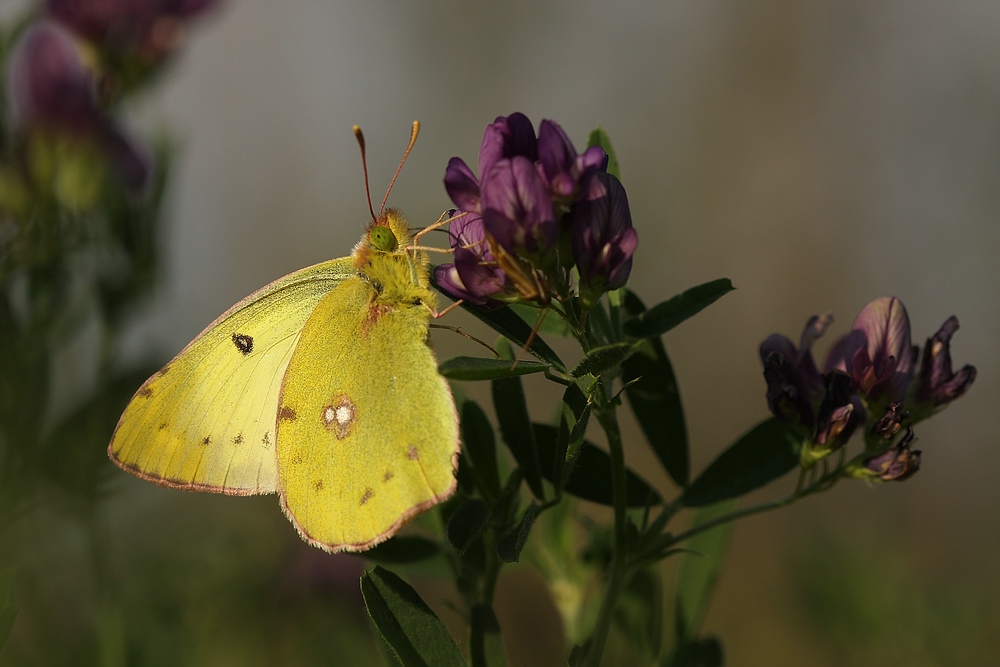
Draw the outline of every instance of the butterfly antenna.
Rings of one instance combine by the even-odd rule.
[[[398,167],[390,183],[380,208],[380,215],[382,215],[390,192],[408,156],[414,145],[418,135],[420,127],[420,122],[415,120],[412,125],[410,140]]]
[[[353,131],[360,147],[363,169],[366,194],[370,212],[373,222],[376,220],[371,199],[368,175],[366,159],[366,150],[364,137],[361,128],[357,125],[353,125]]]

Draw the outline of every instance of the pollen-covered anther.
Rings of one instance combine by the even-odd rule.
[[[356,406],[347,395],[341,395],[330,404],[323,408],[321,418],[327,430],[333,431],[338,439],[342,439],[350,433],[355,422],[356,416]]]

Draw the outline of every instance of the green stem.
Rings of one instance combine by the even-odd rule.
[[[738,510],[698,525],[678,534],[671,539],[667,547],[678,544],[700,533],[728,522],[748,516],[765,512],[787,506],[798,500],[814,493],[825,491],[833,487],[840,478],[842,470],[837,468],[804,488],[797,488],[795,492],[787,497]]]
[[[626,479],[623,444],[613,405],[606,404],[597,408],[596,415],[608,439],[612,479],[612,488],[614,511],[614,536],[613,549],[606,589],[586,654],[584,665],[588,667],[595,667],[599,665],[610,630],[615,606],[622,591],[628,583],[628,579]]]

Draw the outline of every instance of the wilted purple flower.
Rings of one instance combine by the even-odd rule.
[[[871,302],[860,312],[853,324],[850,332],[836,343],[831,350],[825,366],[826,370],[836,369],[847,373],[853,378],[855,389],[869,400],[883,399],[892,402],[898,402],[904,399],[912,374],[915,350],[911,344],[909,319],[904,306],[896,297],[882,297]]]
[[[804,454],[804,462],[807,454],[815,454],[817,459],[848,442],[856,427],[864,420],[864,409],[851,393],[851,378],[842,372],[835,371],[820,375],[812,355],[812,346],[825,332],[833,320],[831,314],[812,316],[802,332],[798,348],[784,335],[772,334],[762,343],[759,351],[764,367],[764,375],[768,386],[767,397],[770,410],[780,419],[798,425],[810,434],[813,447]]]
[[[183,25],[185,21],[217,4],[219,0],[48,0],[47,7],[49,14],[85,39],[112,53],[135,55],[149,63],[158,62],[175,50],[183,39]]]
[[[901,481],[907,479],[920,469],[921,452],[917,450],[911,450],[910,446],[915,436],[911,426],[897,445],[879,455],[866,459],[864,463],[865,469],[870,477],[875,477],[884,481]]]
[[[463,299],[473,304],[486,305],[494,296],[504,293],[507,288],[507,280],[503,270],[498,265],[489,247],[486,237],[484,224],[481,216],[473,213],[466,213],[455,218],[450,224],[451,245],[454,251],[455,262],[435,266],[434,277],[437,285],[457,299]]]
[[[82,63],[72,36],[56,24],[43,21],[29,27],[12,53],[9,65],[8,90],[15,126],[19,130],[37,129],[71,136],[97,145],[116,167],[129,187],[139,187],[147,180],[151,167],[151,158],[146,150],[127,137],[102,110],[99,104],[93,75]]]
[[[631,270],[633,254],[637,246],[637,233],[633,227],[626,192],[615,176],[602,172],[593,174],[594,187],[590,188],[598,196],[576,202],[569,214],[574,259],[579,270],[581,293],[599,297],[604,291],[620,288],[626,284]]]
[[[917,407],[933,409],[942,407],[964,394],[975,380],[977,370],[972,365],[966,365],[956,373],[952,373],[952,366],[950,354],[950,339],[959,327],[958,320],[954,315],[946,320],[937,333],[927,340],[923,353],[921,367],[916,380],[914,401]]]

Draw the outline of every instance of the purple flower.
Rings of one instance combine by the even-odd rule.
[[[904,306],[896,297],[883,297],[873,301],[863,308],[855,320],[849,333],[834,344],[825,366],[827,370],[834,369],[844,371],[852,377],[856,390],[869,400],[902,401],[905,396],[912,374],[915,350],[911,344],[909,319]]]
[[[553,210],[552,199],[534,164],[525,157],[517,156],[498,160],[483,177],[481,188],[483,215],[486,230],[507,252],[517,255],[525,254],[538,257],[554,246],[558,238],[559,226]]]
[[[764,368],[769,409],[778,418],[801,427],[810,434],[815,450],[820,457],[846,443],[856,428],[864,419],[864,408],[851,394],[851,378],[842,372],[835,371],[820,375],[812,355],[812,346],[825,332],[832,321],[832,316],[828,314],[810,318],[802,333],[798,347],[784,335],[772,334],[760,346],[759,352]]]
[[[943,407],[964,394],[975,380],[977,370],[972,365],[966,365],[956,373],[952,373],[952,366],[950,354],[950,339],[959,327],[958,320],[954,315],[946,320],[937,333],[927,340],[923,353],[922,362],[916,381],[914,401],[918,409],[922,407],[931,410]]]
[[[219,0],[47,0],[48,13],[80,36],[107,51],[117,54],[134,54],[148,63],[159,62],[176,49],[183,39],[185,21],[217,4]]]
[[[94,78],[81,61],[73,37],[56,24],[43,21],[29,27],[12,53],[9,65],[8,90],[15,127],[23,131],[38,130],[59,135],[67,135],[96,145],[117,169],[128,187],[137,188],[145,183],[152,167],[152,159],[148,151],[121,131],[99,105]]]
[[[586,302],[589,294],[591,302],[605,291],[620,288],[626,284],[631,270],[633,254],[637,246],[637,233],[633,227],[626,192],[616,177],[603,172],[598,172],[593,175],[595,198],[582,200],[575,203],[569,214],[569,224],[571,228],[573,255],[579,271],[581,290]]]
[[[868,477],[874,477],[884,481],[903,481],[919,470],[921,459],[921,452],[917,450],[911,450],[910,446],[914,438],[912,426],[897,445],[882,453],[865,460],[864,469]]]
[[[455,218],[450,225],[451,244],[454,251],[454,263],[443,264],[435,267],[434,274],[435,281],[439,287],[457,299],[463,299],[473,304],[486,305],[491,301],[491,297],[504,293],[507,288],[507,280],[503,270],[498,267],[487,242],[484,224],[481,216],[473,213],[468,213]]]
[[[596,173],[606,171],[608,158],[604,150],[598,146],[590,147],[583,155],[578,155],[572,143],[559,125],[550,120],[543,120],[539,128],[538,145],[539,159],[548,188],[555,198],[569,202],[579,194],[588,192],[590,181]]]

